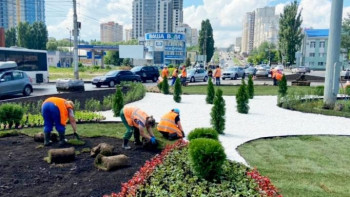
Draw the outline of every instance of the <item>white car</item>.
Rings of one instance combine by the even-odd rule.
[[[341,79],[344,80],[349,80],[350,78],[350,70],[348,67],[348,69],[341,71],[340,76]]]
[[[268,77],[269,73],[269,70],[264,67],[258,67],[256,72],[256,76],[258,76],[263,77],[261,76],[265,77]]]
[[[226,78],[235,79],[235,80],[239,77],[241,77],[243,80],[245,77],[245,71],[242,67],[232,66],[234,67],[230,67],[226,69],[225,69],[222,75],[222,79],[225,80]]]
[[[208,79],[207,71],[204,69],[190,69],[189,71],[188,69],[187,76],[187,81],[193,82],[200,81],[206,82]]]

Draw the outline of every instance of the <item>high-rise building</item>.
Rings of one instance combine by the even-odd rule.
[[[279,20],[279,16],[275,14],[275,7],[266,7],[264,8],[260,8],[256,9],[255,13],[254,34],[254,48],[258,48],[263,42],[267,42],[272,43],[276,45],[278,44],[278,40]]]
[[[156,5],[157,10],[156,17],[156,31],[154,32],[162,32],[166,33],[168,32],[172,32],[171,19],[172,21],[172,0],[157,0]]]
[[[194,28],[193,27],[191,34],[192,32],[191,42],[192,40],[192,46],[197,46],[198,44],[198,38],[199,40],[198,36],[199,38],[198,34],[198,30]]]
[[[0,27],[4,27],[6,29],[17,26],[18,22],[27,22],[31,24],[35,22],[40,21],[45,23],[45,0],[0,0]]]
[[[104,23],[100,24],[100,30],[101,42],[118,42],[123,41],[123,26],[113,22],[107,22],[109,23]]]
[[[156,32],[175,32],[177,26],[181,26],[183,22],[183,0],[133,0],[132,19],[132,38],[137,39],[140,37],[144,37],[145,33]]]
[[[194,46],[192,44],[192,29],[189,25],[185,24],[183,24],[181,25],[176,27],[175,29],[175,33],[180,33],[185,34],[186,38],[186,47]]]
[[[132,29],[125,29],[125,41],[127,41],[132,40]]]
[[[254,42],[254,30],[255,16],[255,12],[249,12],[247,13],[246,14],[243,23],[242,42],[242,47],[241,52],[244,53],[248,54],[253,50]]]
[[[240,47],[241,49],[242,41],[242,37],[237,37],[236,40],[235,45],[236,47]]]

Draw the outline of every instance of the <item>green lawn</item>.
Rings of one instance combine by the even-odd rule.
[[[56,80],[60,78],[62,79],[69,78],[74,78],[74,68],[63,68],[51,67],[50,65],[49,70],[49,79],[52,80]],[[103,75],[111,70],[107,69],[98,69],[98,70],[90,68],[83,68],[85,69],[79,71],[79,78],[86,80],[90,80],[95,77],[98,76],[99,76]]]
[[[243,145],[238,148],[240,153],[252,167],[257,167],[261,174],[269,177],[282,194],[283,196],[288,197],[304,196],[307,197],[341,197],[350,196],[350,153],[349,149],[350,143],[350,137],[328,136],[302,136],[298,137],[280,138],[254,141]]]
[[[112,137],[122,139],[123,135],[126,130],[123,124],[121,123],[91,123],[87,124],[78,124],[77,126],[78,134],[83,137],[99,137],[103,136],[108,137]],[[27,135],[32,137],[37,133],[42,132],[42,128],[27,128],[23,129],[6,131],[0,131],[0,137],[6,133],[6,135],[11,135],[11,133],[16,133],[16,132]],[[160,148],[162,148],[167,144],[173,143],[173,141],[169,141],[162,137],[162,135],[156,129],[153,129],[155,135],[160,144]],[[72,129],[70,125],[67,125],[66,130],[66,135],[69,135],[73,133]],[[133,140],[133,136],[131,140],[132,142]]]
[[[278,86],[266,86],[261,85],[257,86],[254,86],[255,94],[256,96],[277,95],[278,93]],[[190,86],[182,87],[183,93],[186,94],[206,94],[207,90],[207,86],[205,85],[200,85],[196,86],[192,85]],[[237,95],[236,94],[238,90],[239,86],[220,86],[219,88],[223,90],[223,94],[227,96]],[[294,90],[307,92],[312,91],[316,88],[315,87],[291,86],[289,88],[288,86],[288,91]],[[215,90],[219,87],[215,86]]]

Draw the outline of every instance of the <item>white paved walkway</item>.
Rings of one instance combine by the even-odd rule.
[[[350,135],[350,119],[340,117],[336,117],[305,113],[292,111],[283,109],[276,106],[277,100],[277,96],[257,96],[249,102],[250,109],[249,114],[239,114],[236,110],[236,102],[234,96],[225,96],[226,106],[226,124],[225,135],[220,135],[220,140],[224,147],[228,158],[246,164],[246,162],[235,149],[240,145],[248,141],[258,138],[272,136],[295,135],[321,134]],[[177,103],[173,100],[173,96],[153,93],[147,93],[144,99],[130,104],[141,108],[149,114],[154,116],[158,123],[161,116],[173,108],[179,108],[181,121],[186,134],[195,128],[204,127],[210,127],[210,113],[212,105],[206,104],[205,99],[206,95],[182,95],[182,103]],[[113,117],[112,111],[101,112],[106,117],[106,121],[117,120],[121,119]]]

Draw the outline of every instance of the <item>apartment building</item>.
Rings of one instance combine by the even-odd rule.
[[[247,12],[245,16],[243,22],[242,41],[241,47],[241,52],[244,54],[248,54],[253,50],[254,42],[254,30],[255,16],[255,12]]]
[[[278,44],[279,19],[279,16],[275,14],[275,7],[267,7],[263,8],[259,8],[255,10],[254,34],[254,43],[253,48],[258,48],[263,42],[267,42],[272,43],[276,45]]]
[[[102,42],[118,42],[123,41],[123,26],[118,24],[119,23],[111,22],[107,22],[109,23],[104,23],[100,24],[100,38]]]

